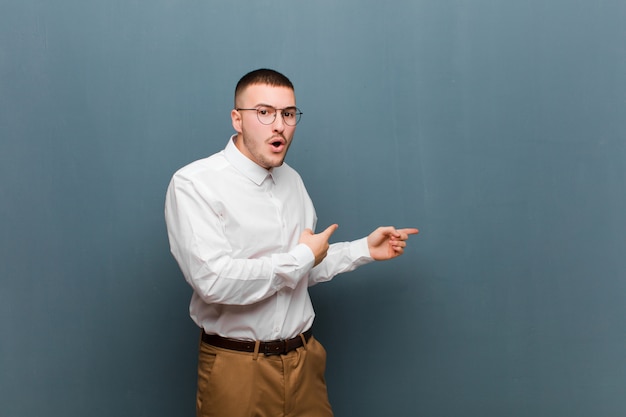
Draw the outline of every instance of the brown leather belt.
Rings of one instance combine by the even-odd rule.
[[[227,338],[212,334],[207,334],[203,332],[202,337],[202,341],[213,346],[226,349],[244,352],[255,352],[256,341],[247,341]],[[291,339],[262,342],[259,343],[259,353],[266,355],[278,355],[285,354],[298,348],[303,346],[303,338],[299,335]],[[302,333],[307,343],[312,335],[312,328]]]

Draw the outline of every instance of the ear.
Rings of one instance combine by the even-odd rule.
[[[231,115],[232,125],[234,129],[237,133],[242,133],[242,124],[241,113],[234,109],[232,110],[231,111]]]

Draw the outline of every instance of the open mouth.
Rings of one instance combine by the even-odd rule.
[[[272,146],[274,150],[279,151],[283,149],[285,145],[285,140],[282,138],[276,138],[271,141],[270,142],[271,147]]]

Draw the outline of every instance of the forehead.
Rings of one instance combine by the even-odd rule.
[[[284,108],[294,106],[296,105],[295,94],[293,90],[287,87],[279,86],[273,86],[265,84],[254,84],[247,87],[240,95],[238,105],[246,107],[250,106],[253,107],[262,104],[269,105],[278,108]]]

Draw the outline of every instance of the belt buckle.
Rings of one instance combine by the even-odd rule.
[[[266,343],[263,350],[264,355],[267,356],[281,355],[287,353],[287,340],[275,340],[277,341],[267,342]]]

